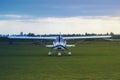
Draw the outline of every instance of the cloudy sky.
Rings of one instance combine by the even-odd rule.
[[[0,0],[0,34],[18,34],[21,32],[28,33],[30,32],[38,34],[45,34],[63,33],[70,33],[68,34],[77,33],[82,33],[82,34],[87,32],[90,33],[105,33],[109,32],[120,33],[120,0]]]

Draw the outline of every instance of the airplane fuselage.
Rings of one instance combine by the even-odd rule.
[[[60,36],[56,38],[53,43],[53,49],[56,50],[65,50],[66,48],[66,40],[64,40],[62,36]]]

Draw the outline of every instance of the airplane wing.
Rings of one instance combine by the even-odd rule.
[[[8,36],[9,39],[44,39],[53,40],[57,38],[55,37],[36,37],[24,36]]]
[[[73,39],[89,39],[102,38],[110,38],[112,36],[75,36],[77,37],[74,36],[72,37],[62,37],[66,40]]]

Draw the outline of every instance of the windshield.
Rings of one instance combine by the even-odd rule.
[[[59,37],[55,39],[55,42],[65,42],[65,40],[64,39],[60,37],[59,39]]]

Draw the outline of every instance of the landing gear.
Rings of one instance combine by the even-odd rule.
[[[48,56],[51,56],[53,54],[50,52],[48,52]]]
[[[52,56],[53,54],[53,52],[48,52],[48,56]],[[70,52],[66,52],[67,55],[70,56],[73,54]],[[59,51],[57,55],[59,56],[62,56],[62,53],[60,52]]]
[[[68,52],[68,56],[71,56],[72,55],[71,52]]]
[[[58,56],[61,56],[62,55],[59,51],[58,54]]]

